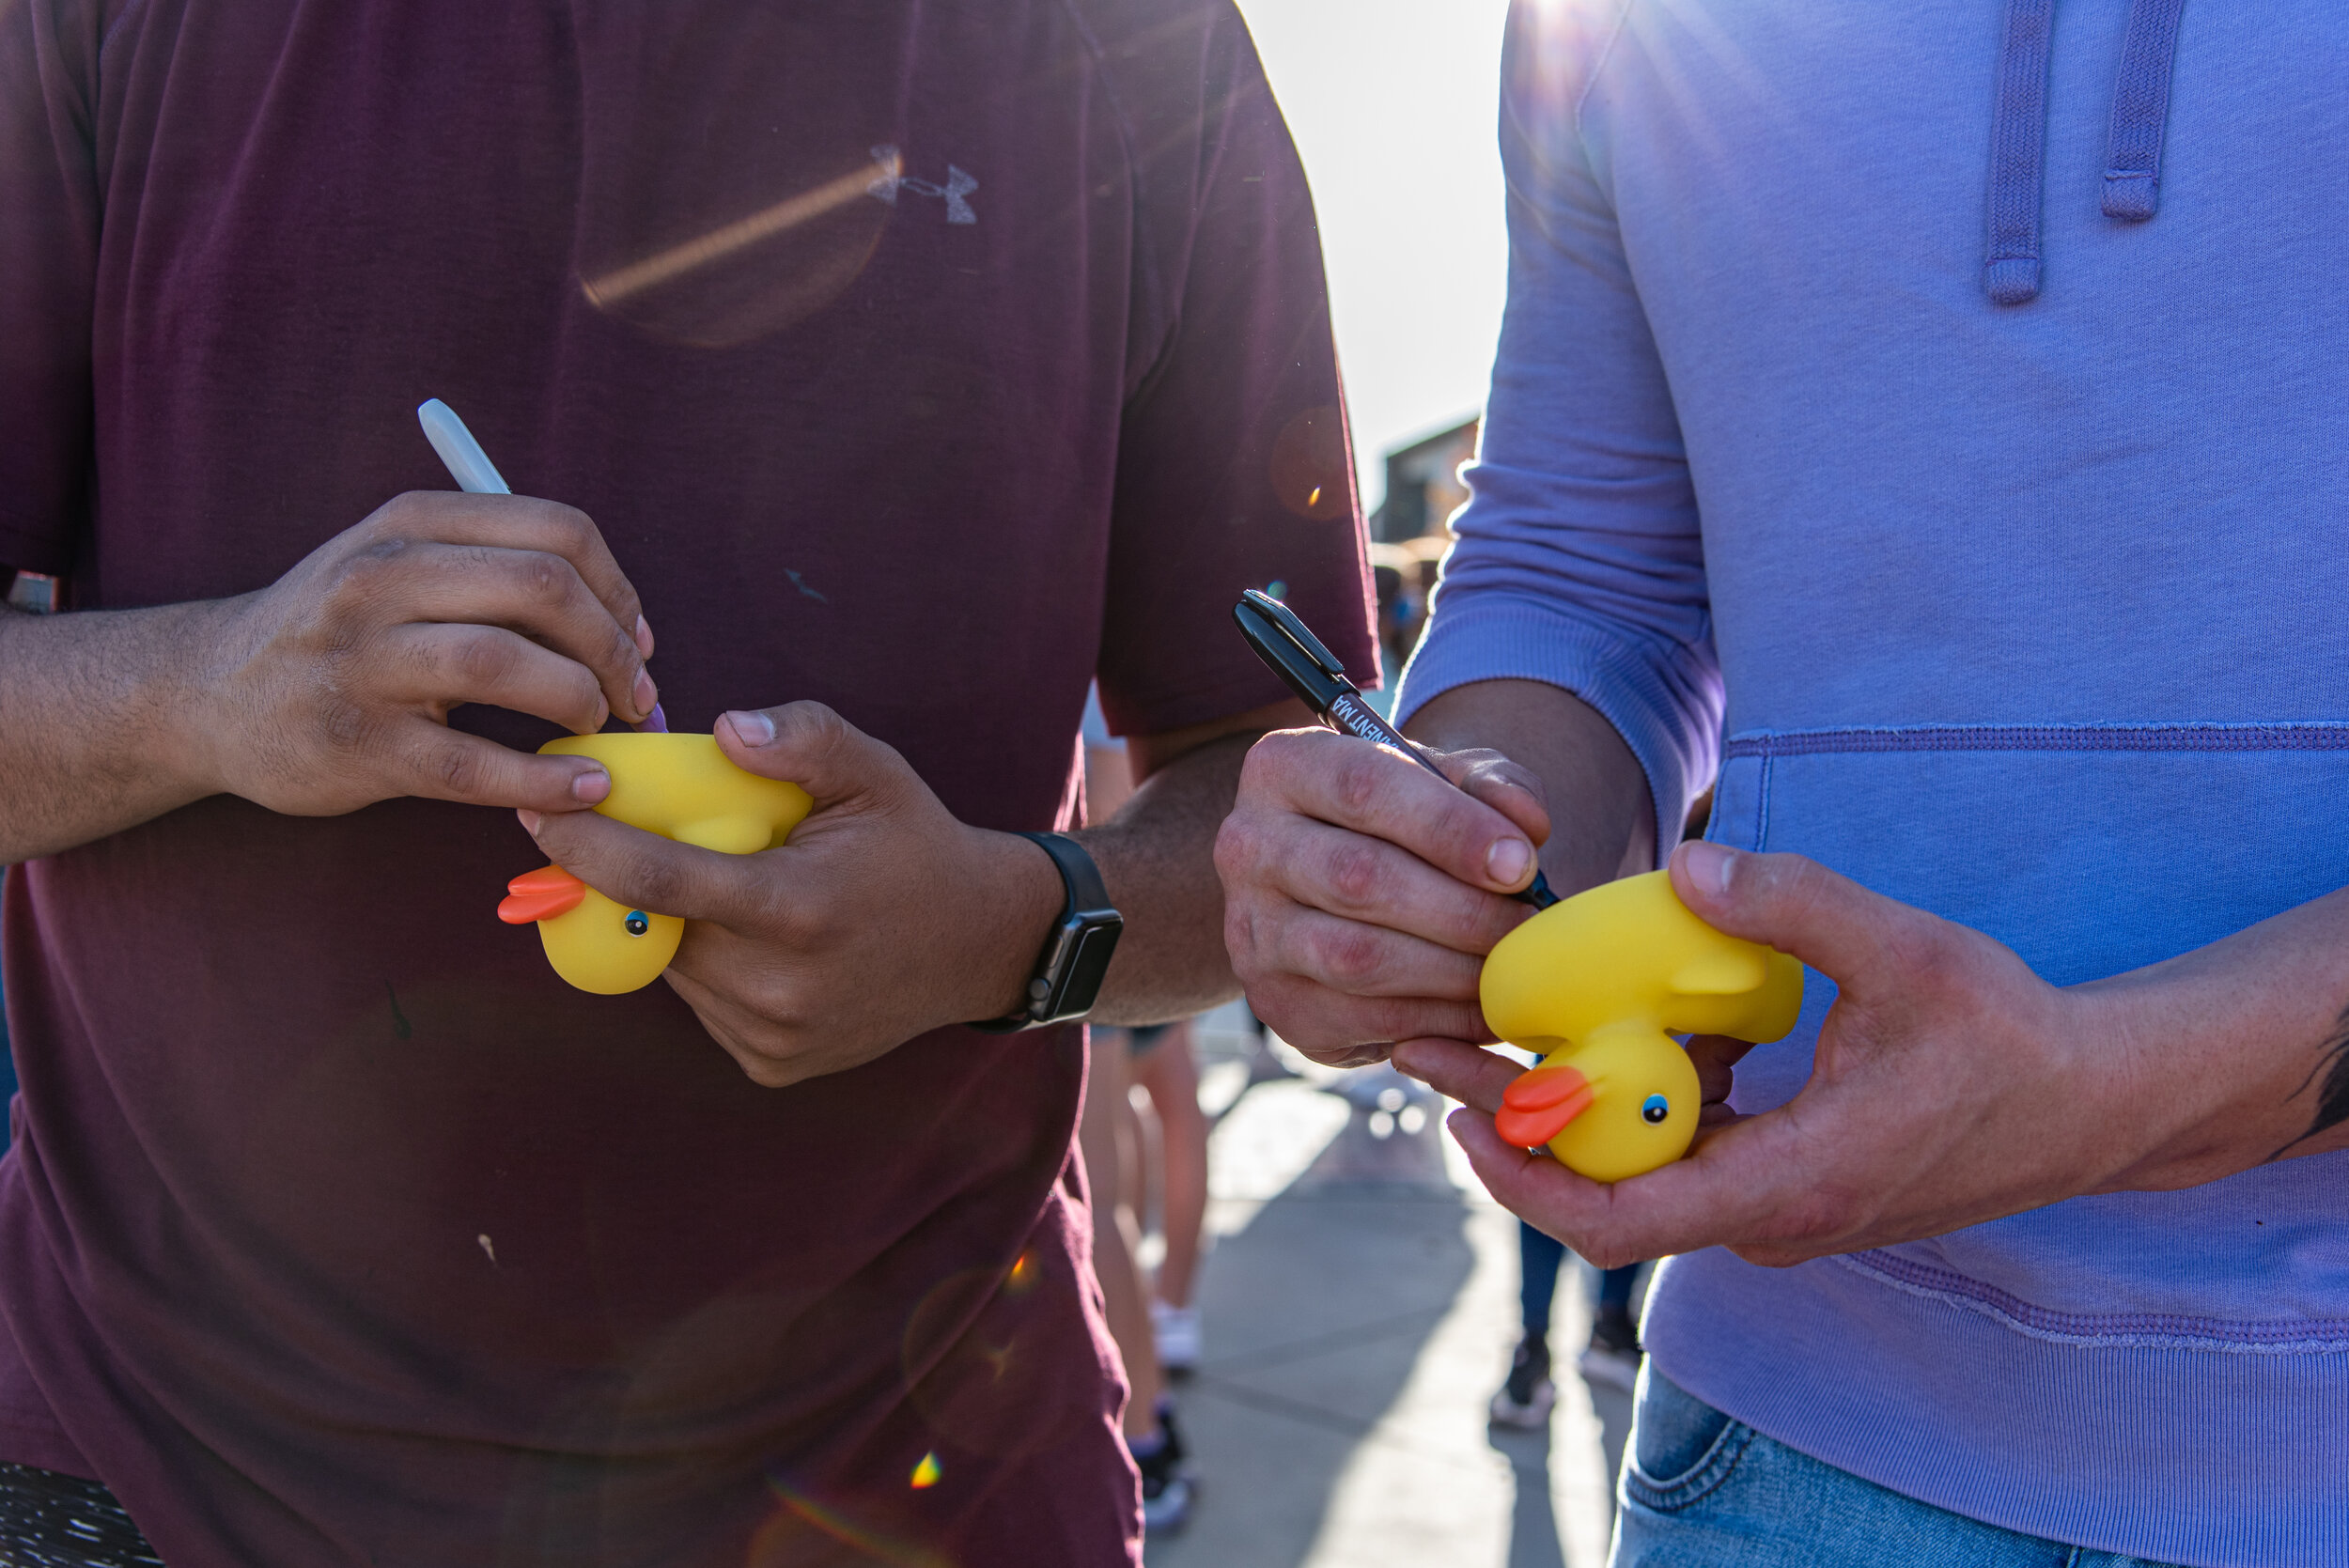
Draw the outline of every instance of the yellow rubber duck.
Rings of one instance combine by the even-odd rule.
[[[1610,1183],[1657,1169],[1685,1155],[1697,1127],[1702,1094],[1695,1068],[1673,1034],[1721,1034],[1757,1043],[1780,1038],[1794,1028],[1805,986],[1801,963],[1768,947],[1725,935],[1700,921],[1673,893],[1668,872],[1659,871],[1598,886],[1551,907],[1517,927],[1493,949],[1483,970],[1479,989],[1486,1020],[1500,1037],[1543,1058],[1508,1088],[1495,1126],[1506,1141],[1523,1148],[1546,1144],[1563,1165],[1594,1180]]]
[[[811,797],[796,784],[749,774],[727,760],[711,734],[612,733],[559,738],[540,748],[540,754],[584,755],[603,763],[613,782],[609,796],[594,810],[648,832],[722,853],[753,854],[783,842],[812,808]],[[548,959],[560,977],[577,988],[599,994],[623,994],[647,986],[668,967],[682,938],[684,922],[675,916],[622,907],[557,866],[551,865],[515,878],[497,912],[509,924],[537,924]]]

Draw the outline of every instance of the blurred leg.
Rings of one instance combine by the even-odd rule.
[[[1642,1354],[1630,1305],[1642,1265],[1632,1265],[1599,1272],[1590,1343],[1579,1361],[1579,1372],[1590,1382],[1629,1392],[1637,1377]]]
[[[1125,1188],[1121,1132],[1128,1092],[1127,1052],[1123,1032],[1094,1029],[1086,1094],[1081,1119],[1080,1142],[1094,1206],[1095,1268],[1102,1286],[1110,1328],[1123,1359],[1130,1389],[1123,1425],[1128,1438],[1146,1437],[1156,1431],[1160,1381],[1145,1291],[1134,1255],[1139,1238]]]
[[[1595,1307],[1598,1312],[1628,1316],[1634,1290],[1642,1264],[1632,1264],[1600,1272]]]
[[[1156,1277],[1157,1298],[1176,1308],[1190,1306],[1195,1281],[1207,1194],[1207,1120],[1200,1108],[1191,1024],[1187,1021],[1172,1026],[1159,1043],[1134,1064],[1137,1077],[1146,1091],[1159,1125],[1164,1254]]]
[[[1520,1305],[1523,1332],[1502,1388],[1494,1395],[1489,1411],[1492,1421],[1501,1424],[1533,1431],[1546,1426],[1555,1397],[1547,1336],[1551,1319],[1558,1278],[1566,1251],[1562,1242],[1520,1220],[1518,1234],[1520,1256]]]
[[[1567,1250],[1563,1243],[1520,1219],[1519,1226],[1520,1262],[1520,1306],[1524,1331],[1546,1336],[1551,1322],[1557,1281]]]

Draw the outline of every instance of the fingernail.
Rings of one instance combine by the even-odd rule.
[[[597,769],[577,774],[571,782],[570,790],[575,799],[591,805],[601,801],[607,798],[611,789],[611,780],[608,773],[600,769]]]
[[[1725,895],[1728,892],[1735,856],[1735,852],[1714,843],[1699,840],[1690,843],[1686,849],[1684,863],[1692,884],[1714,896]]]
[[[646,619],[641,613],[636,619],[634,629],[634,639],[642,658],[650,659],[654,650],[654,636]]]
[[[650,714],[658,700],[658,690],[648,672],[641,670],[630,692],[639,717]]]
[[[516,812],[518,819],[527,831],[535,838],[538,831],[541,819],[539,813],[527,809],[521,809]]]
[[[772,720],[761,711],[731,711],[723,716],[743,745],[754,747],[762,747],[771,742],[776,735]]]
[[[1532,853],[1531,846],[1524,840],[1513,837],[1506,837],[1494,843],[1487,852],[1487,868],[1490,877],[1503,885],[1513,885],[1525,876],[1532,862]]]

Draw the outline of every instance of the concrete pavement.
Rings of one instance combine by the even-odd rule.
[[[1148,1545],[1153,1568],[1601,1568],[1610,1524],[1610,1482],[1629,1416],[1628,1396],[1585,1387],[1571,1366],[1588,1330],[1587,1297],[1579,1279],[1563,1280],[1552,1340],[1563,1360],[1559,1405],[1547,1435],[1501,1432],[1485,1416],[1517,1334],[1516,1221],[1485,1195],[1440,1126],[1446,1104],[1390,1069],[1322,1070],[1280,1047],[1280,1067],[1223,1016],[1202,1027],[1203,1100],[1222,1112],[1211,1141],[1210,1253],[1201,1282],[1206,1353],[1198,1374],[1179,1391],[1180,1415],[1200,1477],[1201,1498],[1188,1531]]]

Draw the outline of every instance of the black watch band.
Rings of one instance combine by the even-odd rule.
[[[988,1032],[1009,1032],[1082,1018],[1092,1009],[1123,926],[1122,915],[1111,905],[1097,867],[1087,851],[1073,839],[1059,833],[1020,832],[1050,854],[1062,877],[1066,895],[1063,913],[1045,943],[1027,989],[1025,1009],[1005,1018],[973,1023],[968,1027]]]

